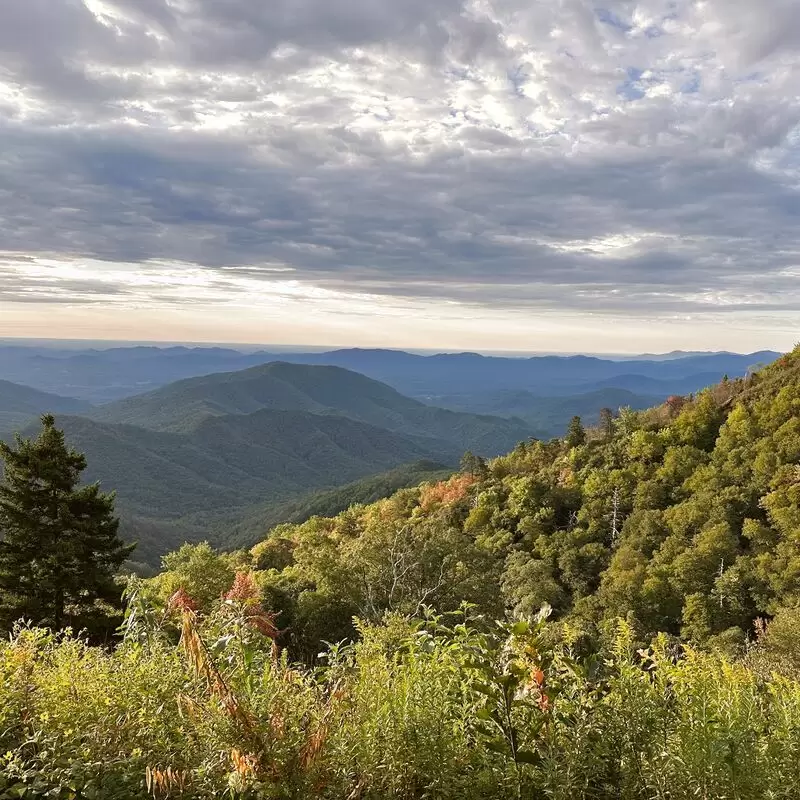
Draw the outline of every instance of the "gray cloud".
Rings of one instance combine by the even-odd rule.
[[[297,281],[341,291],[451,300],[492,306],[665,314],[695,309],[729,314],[800,310],[798,218],[800,214],[800,24],[793,1],[613,2],[599,8],[584,0],[545,4],[459,0],[278,0],[264,5],[244,0],[190,0],[180,5],[159,0],[6,0],[0,13],[0,249],[21,254],[49,253],[145,264],[154,259],[201,265],[216,273],[242,268],[269,283],[285,276],[257,265],[284,265]],[[111,288],[68,282],[45,296],[84,301]],[[0,298],[19,300],[30,297],[17,272],[0,278]]]

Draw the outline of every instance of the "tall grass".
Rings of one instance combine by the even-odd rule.
[[[269,627],[246,591],[227,599],[214,614],[200,618],[187,600],[174,605],[172,617],[161,621],[138,610],[129,621],[124,641],[113,652],[91,647],[76,637],[20,628],[0,651],[0,797],[104,798],[337,798],[346,799],[497,798],[629,800],[774,800],[800,797],[800,685],[712,654],[670,648],[662,640],[646,651],[635,651],[630,631],[621,623],[614,645],[599,658],[580,660],[544,619],[492,628],[463,616],[412,621],[390,617],[383,626],[362,626],[359,643],[329,649],[325,666],[312,670],[297,667],[273,647]]]

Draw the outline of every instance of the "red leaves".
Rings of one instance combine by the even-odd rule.
[[[459,501],[468,495],[469,490],[476,482],[476,477],[469,475],[456,475],[446,481],[440,482],[427,487],[421,492],[419,503],[421,510],[428,511],[439,505],[449,505]]]
[[[234,582],[229,590],[223,597],[224,601],[230,604],[240,604],[246,621],[247,625],[263,635],[272,639],[277,638],[279,631],[275,623],[275,616],[264,609],[259,598],[260,593],[251,572],[247,571],[241,571],[236,574]]]
[[[223,599],[227,601],[242,602],[246,603],[251,602],[258,602],[259,594],[258,589],[255,583],[252,573],[248,571],[237,572],[232,586],[224,596]]]
[[[545,713],[550,710],[550,697],[544,692],[545,674],[541,668],[534,668],[531,673],[530,680],[527,685],[527,690],[533,695],[540,710]]]
[[[196,612],[198,608],[196,601],[187,593],[183,587],[180,587],[169,599],[167,606],[168,612],[180,611]]]

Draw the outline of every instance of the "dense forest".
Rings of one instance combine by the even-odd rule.
[[[352,617],[375,621],[388,611],[414,615],[425,605],[452,612],[465,599],[485,614],[529,617],[547,603],[557,616],[589,632],[611,619],[625,618],[645,641],[661,631],[694,643],[718,644],[733,652],[742,647],[755,619],[792,602],[800,587],[800,559],[797,504],[800,497],[800,354],[796,351],[748,379],[728,380],[688,398],[673,396],[663,406],[640,412],[623,411],[615,418],[607,414],[599,426],[587,429],[575,418],[565,439],[521,442],[513,452],[488,462],[467,455],[460,473],[443,482],[423,484],[371,505],[352,507],[333,518],[315,517],[300,525],[281,525],[249,553],[219,554],[217,567],[201,567],[222,573],[250,567],[295,652],[315,653],[322,641],[335,641],[352,634]],[[158,580],[169,586],[206,579],[195,575],[194,548],[188,547],[164,561],[167,568]]]
[[[138,542],[134,565],[139,574],[151,574],[163,555],[187,541],[207,541],[222,549],[253,545],[269,526],[286,521],[303,521],[303,508],[330,515],[346,509],[349,504],[317,503],[317,496],[395,470],[411,471],[413,463],[431,460],[455,470],[464,450],[489,458],[508,451],[520,441],[563,436],[571,416],[580,415],[587,426],[597,425],[601,408],[644,409],[717,382],[725,374],[742,377],[780,354],[678,353],[624,360],[572,357],[501,358],[467,353],[422,356],[396,351],[352,349],[322,353],[250,353],[222,348],[150,347],[70,348],[0,345],[0,374],[18,383],[0,380],[0,439],[11,443],[15,431],[35,437],[41,413],[55,413],[67,439],[87,457],[86,479],[114,489],[123,538]],[[387,494],[364,490],[351,493],[352,501],[369,502]],[[401,481],[389,480],[395,489],[418,484],[422,479]]]
[[[228,796],[246,798],[660,798],[797,798],[800,780],[800,347],[760,371],[645,410],[605,413],[590,427],[575,416],[564,438],[522,441],[512,452],[489,461],[467,452],[459,472],[341,512],[277,525],[252,549],[220,553],[207,544],[188,544],[164,557],[162,572],[149,580],[117,578],[128,606],[113,640],[99,647],[91,636],[18,623],[0,650],[0,792],[9,797],[119,798]]]

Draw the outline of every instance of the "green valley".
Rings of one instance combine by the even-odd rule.
[[[176,382],[150,393],[91,408],[30,390],[33,401],[23,409],[38,409],[47,402],[66,411],[83,411],[82,416],[59,414],[58,420],[70,439],[89,457],[88,478],[116,491],[124,537],[139,544],[134,560],[154,567],[161,555],[185,541],[213,540],[218,545],[252,542],[273,521],[296,520],[317,510],[341,510],[342,497],[368,501],[409,483],[412,466],[384,479],[383,472],[424,460],[454,467],[465,450],[472,449],[485,455],[497,454],[533,434],[523,420],[451,411],[426,405],[362,375],[336,367],[298,365],[276,362],[236,372],[215,374]],[[337,502],[337,487],[370,478],[371,482],[343,489]],[[32,415],[30,411],[18,417],[27,421]],[[314,492],[334,492],[314,498]]]
[[[130,425],[102,423],[82,417],[61,416],[57,419],[71,441],[89,457],[88,478],[116,490],[126,536],[141,541],[135,557],[149,562],[187,538],[196,539],[208,534],[209,525],[235,520],[252,505],[282,502],[315,489],[328,489],[407,462],[443,457],[455,464],[461,451],[449,443],[403,435],[337,415],[323,415],[304,412],[263,410],[250,414],[206,418],[180,433],[155,431]]]

